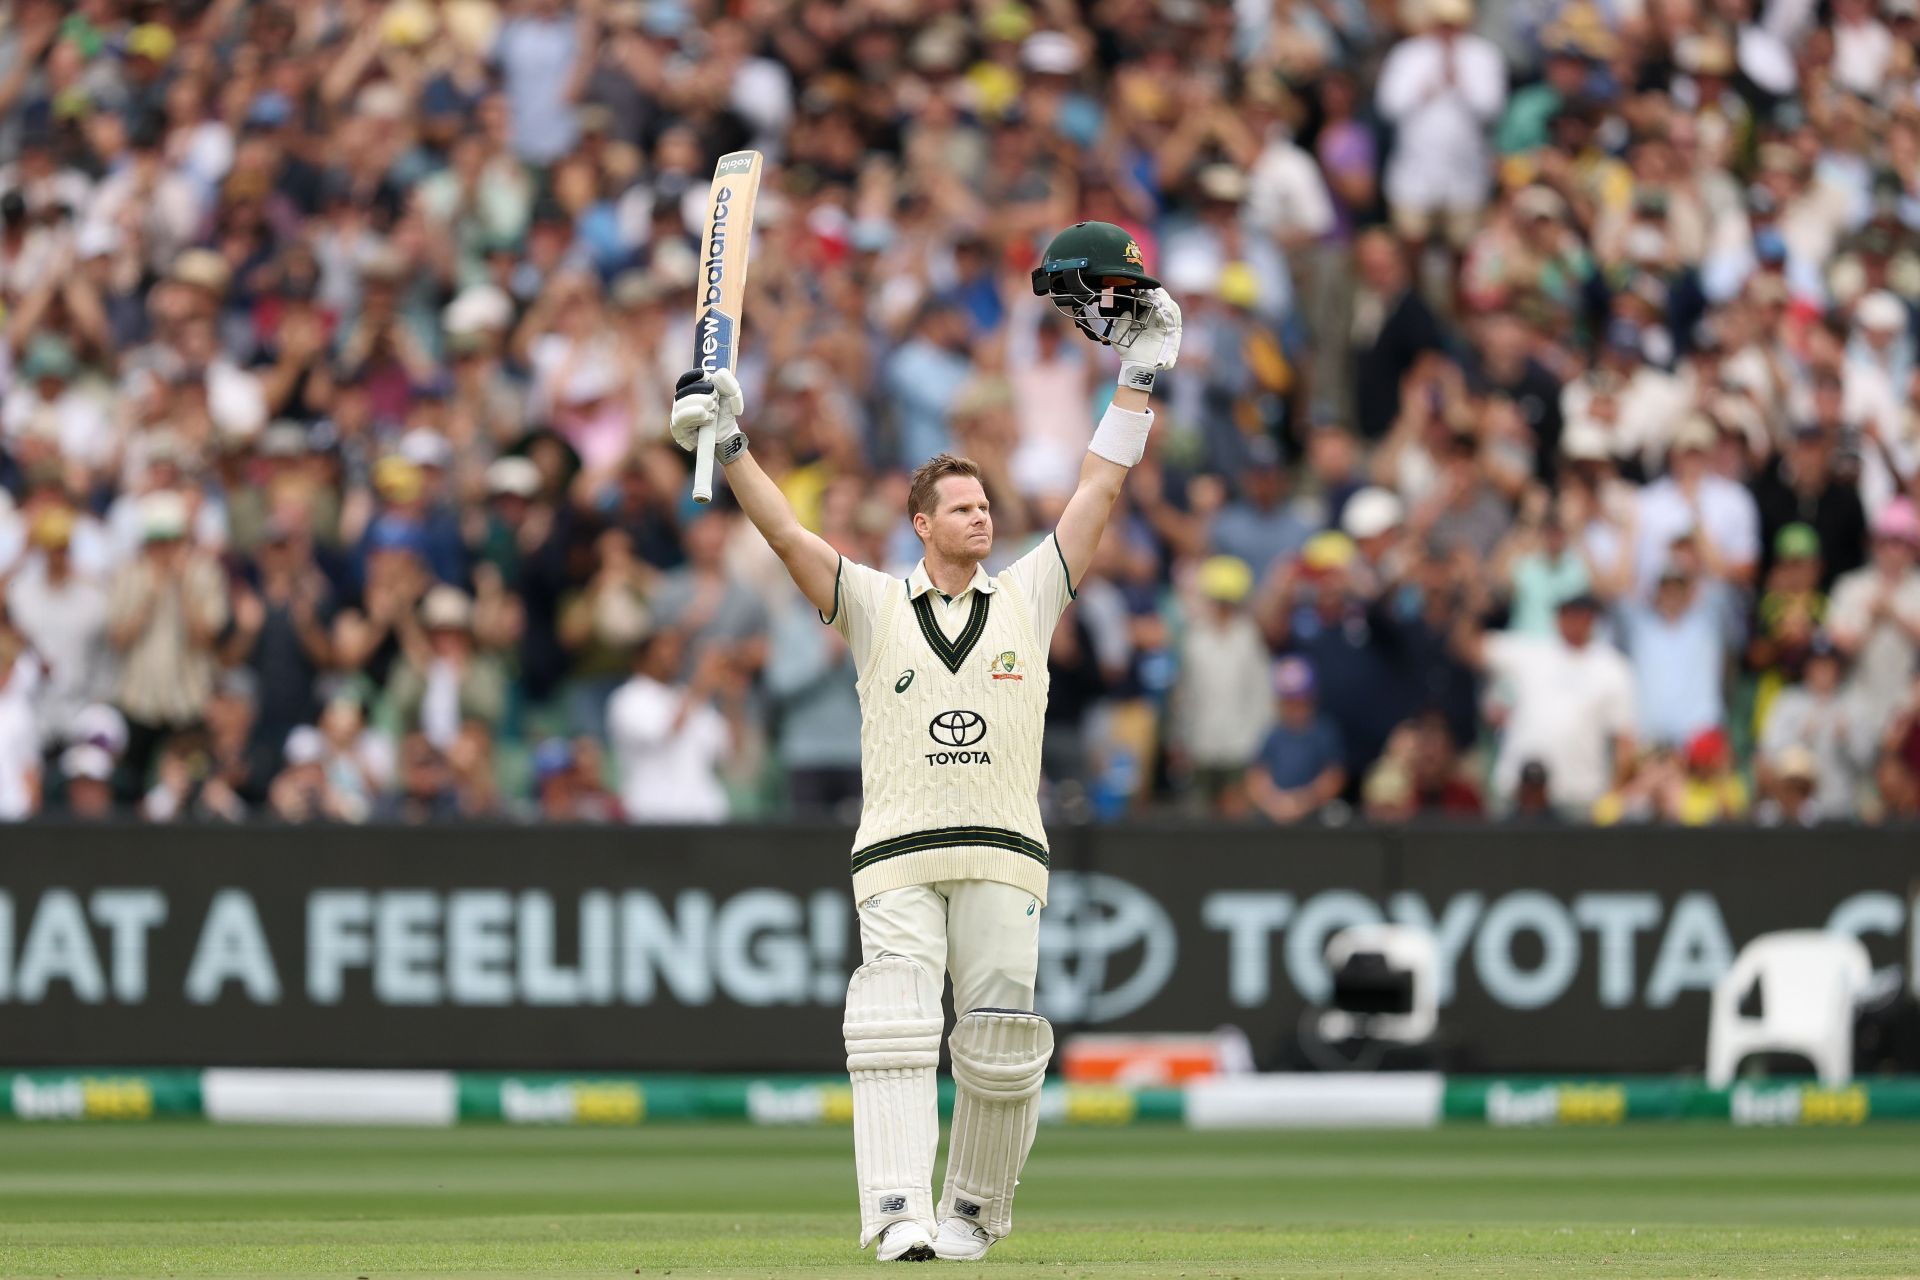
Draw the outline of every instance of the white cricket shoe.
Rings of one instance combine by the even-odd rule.
[[[941,1260],[958,1261],[974,1261],[982,1259],[995,1242],[995,1238],[979,1226],[953,1216],[942,1220],[932,1246],[934,1254]]]
[[[929,1236],[924,1226],[917,1222],[902,1220],[890,1224],[882,1233],[876,1242],[876,1260],[881,1262],[894,1261],[923,1261],[934,1260],[936,1254]]]

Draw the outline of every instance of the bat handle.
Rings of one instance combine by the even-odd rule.
[[[699,429],[695,454],[695,464],[692,497],[695,502],[703,505],[710,502],[713,494],[713,476],[715,457],[716,424],[709,423]]]

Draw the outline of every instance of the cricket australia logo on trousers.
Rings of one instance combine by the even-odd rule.
[[[936,715],[928,724],[929,737],[942,748],[966,748],[981,742],[987,733],[986,721],[978,712],[967,710],[949,710]],[[941,750],[925,754],[929,765],[957,764],[991,764],[990,756],[986,750]]]

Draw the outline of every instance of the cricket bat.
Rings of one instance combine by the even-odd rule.
[[[736,367],[754,211],[763,170],[762,153],[748,150],[723,155],[716,164],[702,240],[701,298],[695,318],[695,365],[706,374]],[[700,430],[697,443],[692,497],[696,503],[707,504],[712,498],[715,454],[715,427],[710,425]]]

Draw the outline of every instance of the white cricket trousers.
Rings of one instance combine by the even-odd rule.
[[[962,880],[920,885],[886,891],[861,901],[858,907],[863,963],[887,953],[914,960],[926,974],[935,993],[941,991],[943,974],[952,974],[956,1016],[977,1008],[1033,1010],[1041,906],[1032,893],[996,881]]]

